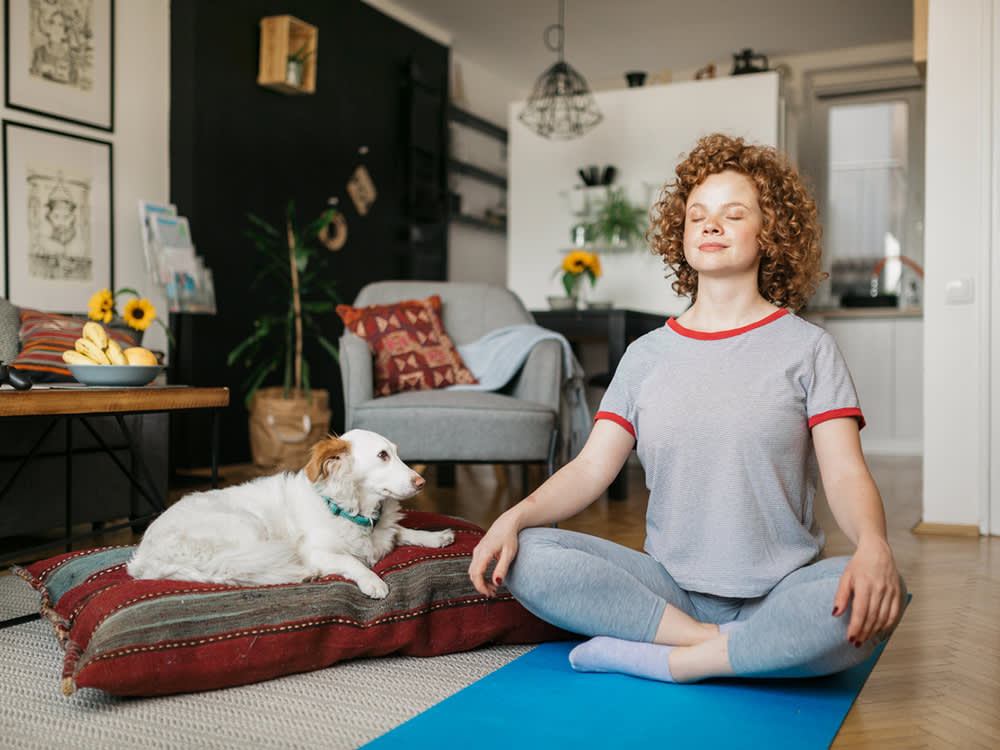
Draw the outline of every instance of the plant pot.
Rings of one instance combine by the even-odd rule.
[[[249,407],[249,435],[253,462],[256,466],[272,471],[297,471],[307,463],[311,447],[328,434],[331,416],[328,390],[311,389],[311,401],[307,400],[303,391],[292,391],[290,398],[285,399],[283,386],[258,389],[251,400]]]

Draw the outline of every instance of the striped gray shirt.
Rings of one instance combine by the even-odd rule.
[[[819,473],[809,429],[817,423],[837,417],[854,417],[864,424],[853,382],[834,340],[826,331],[782,309],[758,322],[736,330],[708,333],[690,330],[674,321],[630,344],[601,403],[596,419],[611,419],[637,438],[636,450],[651,494],[647,511],[645,550],[662,564],[682,588],[721,596],[751,598],[765,594],[784,576],[819,557],[825,538],[812,512]]]

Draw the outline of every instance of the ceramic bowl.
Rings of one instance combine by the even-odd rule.
[[[162,365],[149,366],[131,365],[91,365],[67,364],[69,369],[76,380],[83,384],[93,386],[143,386],[152,382],[163,369]]]

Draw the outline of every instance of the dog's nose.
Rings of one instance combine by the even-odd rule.
[[[426,480],[419,475],[415,475],[412,479],[411,482],[414,487],[417,491],[421,490],[426,484]]]

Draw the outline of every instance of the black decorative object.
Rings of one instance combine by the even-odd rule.
[[[545,138],[570,139],[581,136],[601,121],[603,117],[584,77],[563,60],[564,38],[564,0],[559,0],[559,22],[546,28],[544,38],[547,47],[558,54],[558,61],[544,72],[538,79],[524,109],[518,118]],[[558,33],[558,41],[554,44],[549,40],[553,30]]]
[[[738,75],[768,71],[768,58],[762,54],[755,54],[751,48],[745,48],[740,52],[733,55],[734,66],[733,66],[732,75]]]
[[[647,73],[643,71],[632,71],[624,73],[628,87],[640,87],[644,85],[647,75]]]

